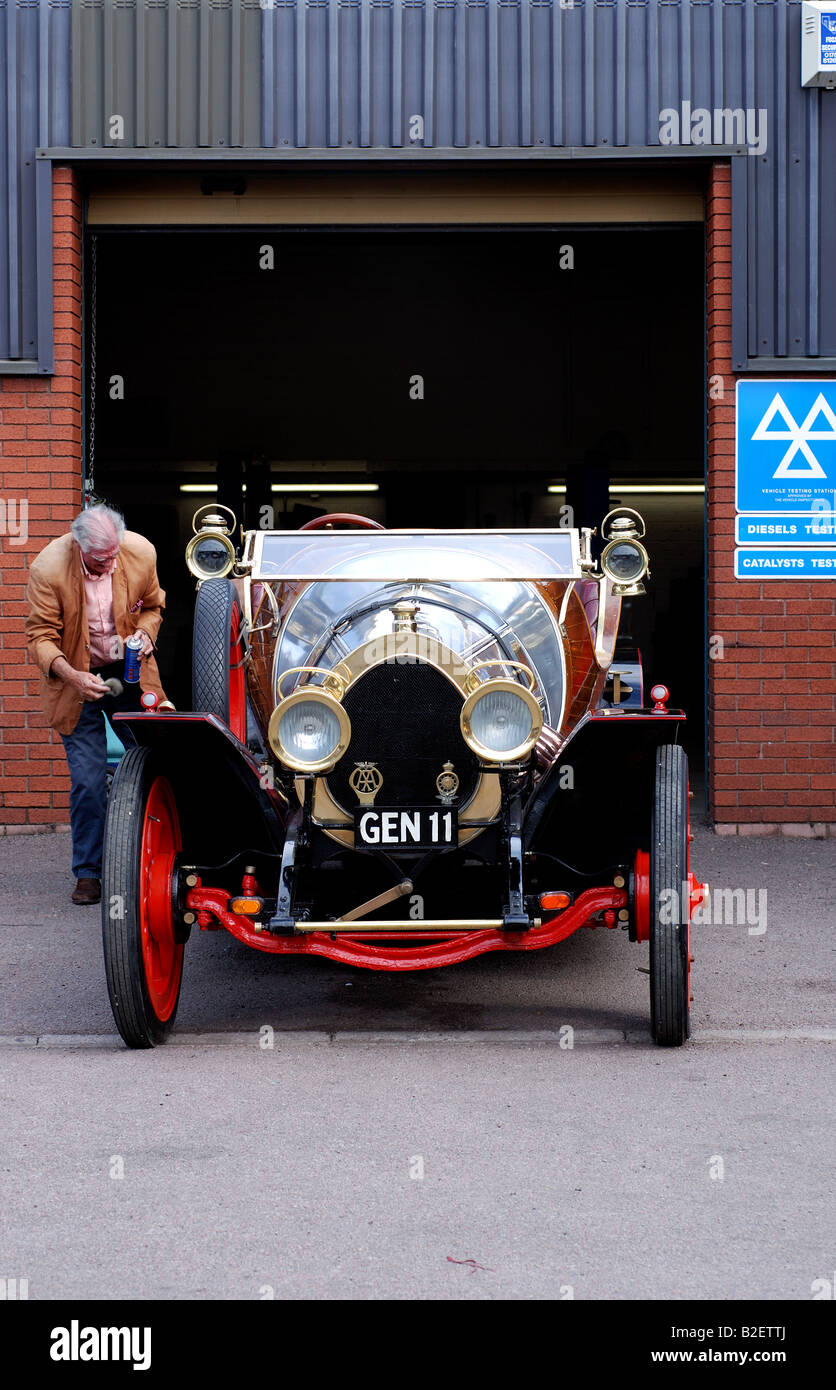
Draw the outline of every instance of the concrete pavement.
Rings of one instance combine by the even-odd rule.
[[[69,840],[62,835],[0,839],[2,995],[0,1002],[0,1090],[4,1120],[2,1277],[29,1280],[29,1298],[811,1299],[816,1281],[834,1278],[833,1082],[836,1034],[833,842],[720,839],[698,829],[693,864],[713,885],[767,891],[767,923],[712,924],[695,931],[695,1036],[681,1051],[659,1051],[648,1040],[646,952],[618,932],[586,931],[550,951],[487,957],[445,970],[397,976],[354,970],[321,960],[275,959],[247,950],[222,934],[192,933],[176,1041],[152,1052],[130,1053],[114,1038],[101,961],[98,911],[69,905]],[[574,1047],[560,1046],[560,1027],[574,1027]],[[274,1029],[272,1048],[260,1046],[265,1024]]]

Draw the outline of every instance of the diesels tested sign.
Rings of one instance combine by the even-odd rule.
[[[736,541],[738,545],[807,545],[824,546],[836,543],[836,517],[832,513],[824,514],[806,512],[798,515],[750,514],[736,516]]]

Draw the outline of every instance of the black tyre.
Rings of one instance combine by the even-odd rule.
[[[164,1042],[173,1027],[182,983],[183,949],[177,904],[178,860],[182,844],[174,795],[167,779],[157,770],[150,749],[135,746],[126,753],[115,774],[106,818],[102,877],[102,928],[105,968],[109,997],[117,1027],[129,1048],[148,1048]]]
[[[651,1030],[654,1041],[661,1046],[681,1046],[690,1034],[689,924],[690,912],[688,894],[688,761],[683,749],[675,745],[666,745],[657,750],[656,759],[650,864],[650,976]]]
[[[242,742],[246,742],[246,681],[244,661],[243,616],[238,596],[233,583],[224,577],[203,582],[198,591],[195,610],[193,637],[192,707],[194,711],[212,713],[222,720]]]

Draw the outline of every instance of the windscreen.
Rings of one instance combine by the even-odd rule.
[[[534,580],[547,581],[580,577],[577,533],[566,528],[547,531],[362,531],[346,531],[255,533],[252,578],[304,580],[439,581]]]

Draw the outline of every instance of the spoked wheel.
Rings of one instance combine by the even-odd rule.
[[[213,713],[223,721],[242,743],[246,743],[247,731],[245,649],[243,638],[243,614],[235,586],[226,577],[203,581],[197,594],[193,634],[193,653],[192,706],[195,711]]]
[[[184,946],[181,932],[178,940],[177,863],[182,844],[178,815],[171,785],[154,767],[151,750],[139,746],[126,753],[114,778],[106,819],[102,880],[102,922],[105,970],[111,1006],[119,1032],[129,1047],[147,1048],[163,1043],[173,1027],[181,988]]]
[[[676,745],[666,745],[657,750],[650,861],[650,894],[649,913],[651,1029],[654,1041],[661,1046],[681,1046],[690,1035],[690,910],[688,865],[688,761],[683,749]]]

